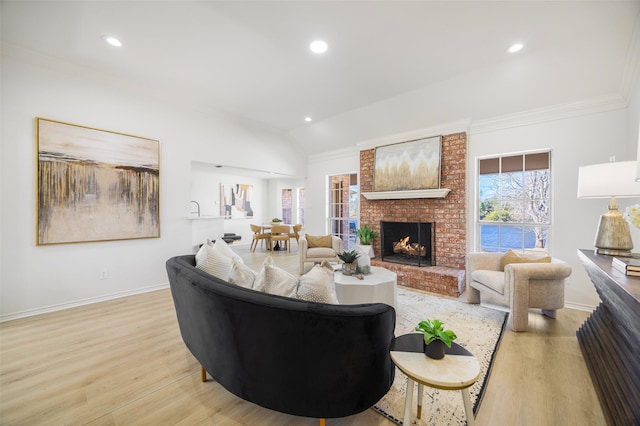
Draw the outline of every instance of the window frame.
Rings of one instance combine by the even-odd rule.
[[[505,252],[511,249],[519,253],[534,252],[550,255],[550,245],[553,226],[553,165],[552,161],[553,153],[551,149],[542,149],[540,150],[515,152],[477,157],[476,162],[476,189],[474,222],[476,231],[475,251]],[[548,214],[546,223],[538,223],[525,220],[525,209],[522,209],[522,216],[519,221],[504,222],[500,221],[485,221],[480,219],[481,211],[481,202],[486,201],[482,197],[482,175],[496,175],[498,184],[498,194],[496,198],[500,205],[504,205],[510,199],[503,197],[503,174],[522,171],[522,182],[526,181],[528,177],[526,171],[547,170],[548,186],[546,198],[538,201],[545,202]],[[527,229],[541,228],[544,235],[544,246],[540,248],[533,247],[527,247],[526,238]],[[519,247],[513,247],[504,243],[502,239],[503,230],[508,228],[518,228],[521,234]],[[490,246],[483,243],[483,226],[493,226],[497,226],[496,244]],[[545,155],[547,159],[547,169],[539,167],[541,155]],[[512,160],[516,157],[521,157],[520,168],[516,169]],[[522,208],[529,199],[524,197],[525,191],[523,188],[523,197],[519,200]],[[539,162],[532,164],[531,168],[527,169],[527,157]],[[486,160],[497,160],[497,173],[493,172],[496,166]],[[504,159],[507,159],[508,167],[503,167]],[[487,167],[489,163],[491,167]]]

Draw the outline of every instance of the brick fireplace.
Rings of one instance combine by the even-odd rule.
[[[376,238],[373,242],[376,258],[372,259],[372,265],[384,267],[398,273],[398,284],[435,293],[458,297],[465,289],[466,224],[466,132],[442,136],[441,155],[441,188],[447,188],[451,190],[445,198],[435,198],[379,200],[369,200],[361,195],[360,202],[360,225],[368,224],[372,228],[380,232],[380,222],[427,222],[432,224],[433,242],[431,257],[431,266],[423,267],[381,261],[379,254],[381,250],[381,238]],[[373,191],[373,177],[375,149],[360,151],[360,192],[364,193]]]

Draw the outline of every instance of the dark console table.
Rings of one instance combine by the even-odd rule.
[[[640,278],[628,276],[611,266],[612,256],[594,254],[593,250],[579,250],[578,254],[602,301],[577,332],[578,341],[602,406],[603,411],[609,425],[640,425]]]

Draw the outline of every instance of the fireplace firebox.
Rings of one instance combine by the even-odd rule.
[[[429,222],[392,222],[380,221],[381,237],[381,261],[406,264],[422,267],[423,266],[433,266],[435,258],[432,255],[432,248],[435,247],[434,240],[434,236],[432,231],[433,223]]]

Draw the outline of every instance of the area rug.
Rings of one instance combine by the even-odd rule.
[[[444,323],[444,327],[455,331],[458,337],[455,342],[471,352],[480,361],[481,371],[479,379],[469,390],[474,413],[477,413],[493,362],[507,319],[506,312],[460,302],[398,287],[395,336],[412,333],[419,322],[425,319],[439,319]],[[466,420],[461,392],[440,390],[424,386],[422,419],[416,419],[416,390],[414,394],[412,425],[466,425]],[[406,376],[396,368],[395,379],[390,390],[373,408],[378,412],[401,426],[404,412],[406,385]]]

